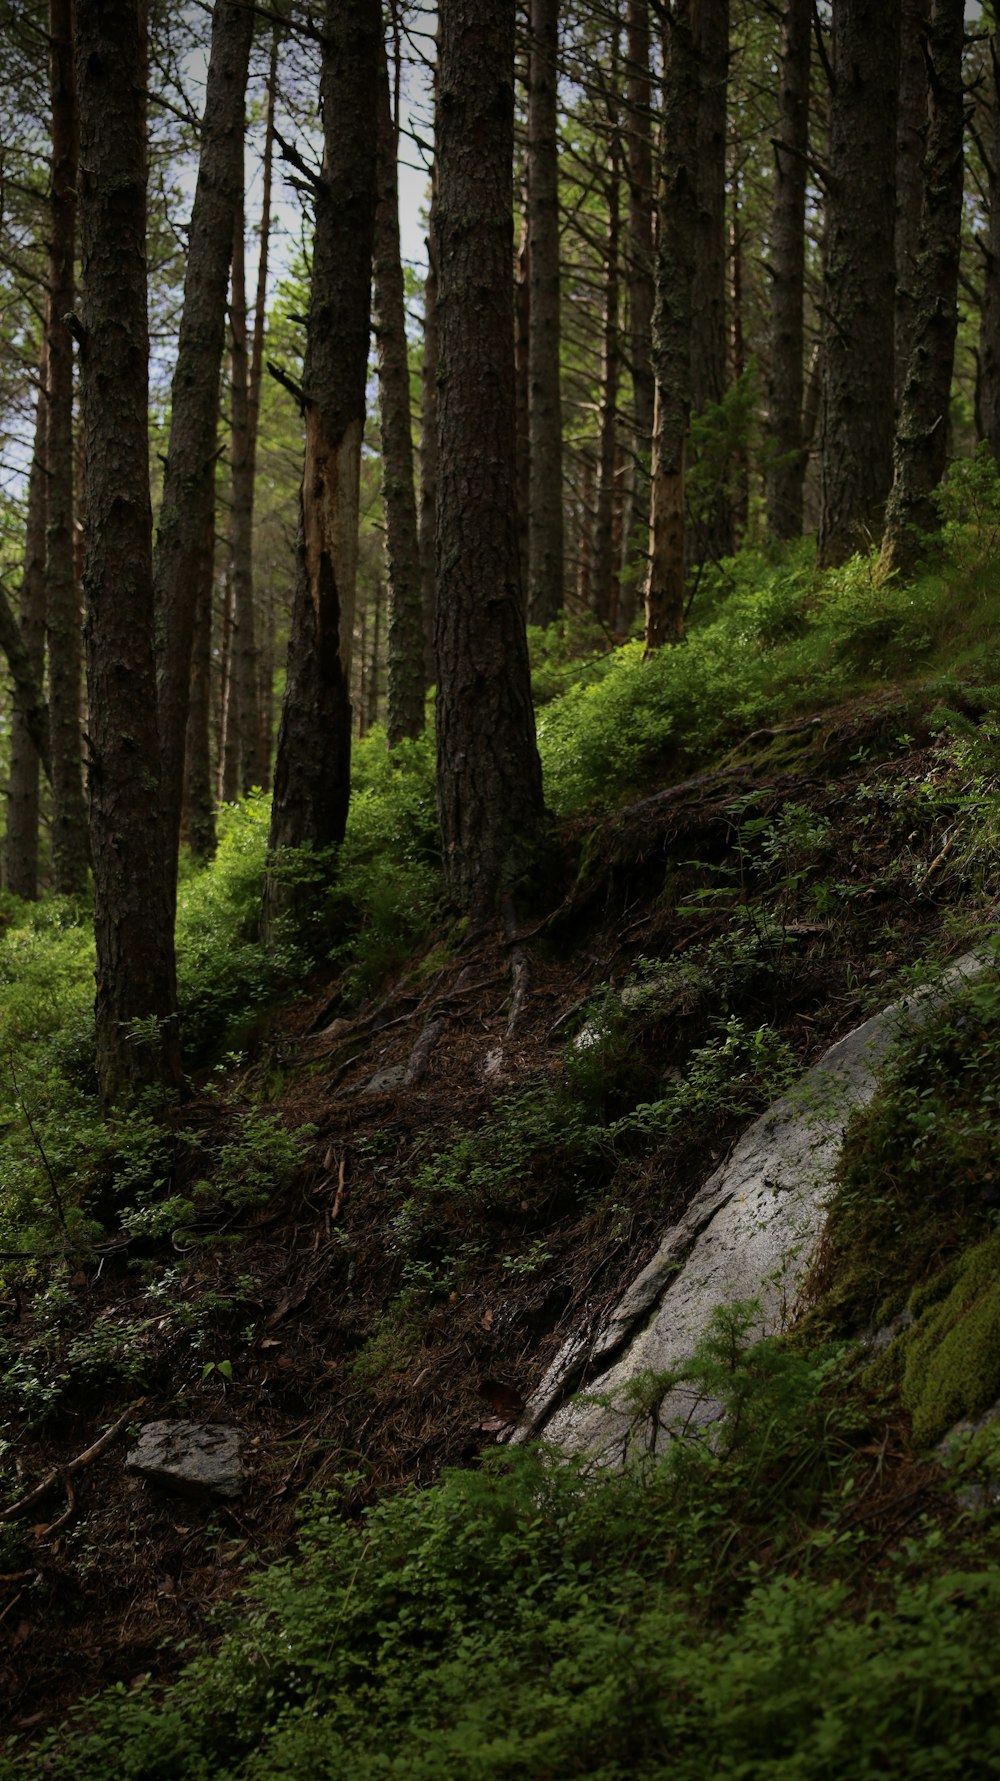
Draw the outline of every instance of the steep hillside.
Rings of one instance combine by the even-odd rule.
[[[896,1752],[889,1679],[909,1662],[942,1773],[959,1772],[983,1726],[985,1655],[961,1616],[975,1602],[982,1642],[995,1635],[989,1522],[976,1523],[925,1450],[947,1423],[1000,1397],[990,1357],[971,1402],[937,1376],[933,1351],[974,1302],[990,1353],[996,1315],[976,1284],[991,1263],[1000,1144],[992,1097],[994,990],[940,1018],[848,1141],[843,1181],[796,1339],[745,1355],[748,1316],[737,1307],[700,1362],[734,1416],[721,1449],[696,1448],[618,1481],[506,1453],[521,1410],[566,1335],[591,1332],[743,1129],[838,1037],[961,951],[988,941],[996,896],[993,688],[978,649],[974,602],[960,638],[939,586],[906,596],[924,626],[919,675],[905,673],[901,595],[883,597],[881,684],[857,684],[876,656],[873,626],[846,577],[823,607],[795,575],[724,609],[694,639],[684,686],[630,658],[594,659],[574,688],[543,707],[552,802],[564,805],[537,878],[487,932],[466,932],[440,907],[429,843],[426,755],[415,749],[392,782],[364,756],[354,831],[330,912],[343,937],[337,959],[279,1005],[279,962],[264,966],[232,917],[257,866],[252,813],[240,822],[216,892],[193,883],[191,1011],[206,1062],[188,1102],[98,1141],[80,1113],[88,1093],[64,1006],[44,1057],[11,1028],[2,1391],[8,1473],[0,1529],[10,1773],[106,1774],[110,1739],[134,1775],[389,1773],[396,1754],[409,1774],[659,1774],[687,1737],[692,1775],[787,1748],[790,1774],[905,1772],[850,1766],[856,1700],[845,1679],[826,1770],[810,1679],[844,1650],[844,1674],[873,1677],[868,1709]],[[238,1429],[247,1479],[237,1498],[180,1497],[125,1472],[137,1427],[159,1420]],[[24,1743],[109,1682],[125,1693],[100,1712],[89,1753],[61,1735],[37,1768]],[[915,1287],[909,1348],[888,1348],[874,1377],[839,1346],[903,1311]],[[223,1638],[223,1608],[256,1629],[153,1710],[191,1655]],[[4,958],[8,979],[65,942],[15,925]],[[792,1642],[800,1668],[764,1711]],[[459,1676],[490,1666],[490,1706]],[[714,1681],[693,1655],[705,1641],[718,1662]],[[601,746],[610,769],[594,809]]]

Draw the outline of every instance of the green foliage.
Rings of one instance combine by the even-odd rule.
[[[0,1776],[103,1777],[110,1771],[148,1781],[407,1776],[419,1781],[493,1781],[530,1775],[622,1781],[622,1777],[740,1777],[742,1781],[868,1781],[887,1774],[955,1777],[995,1771],[1000,1755],[994,1708],[1000,1584],[990,1553],[972,1532],[947,1565],[936,1528],[923,1527],[893,1551],[882,1536],[870,1552],[858,1538],[853,1500],[864,1430],[829,1354],[807,1356],[780,1342],[745,1349],[746,1306],[717,1324],[692,1371],[730,1406],[730,1434],[722,1446],[676,1439],[661,1458],[618,1472],[587,1471],[533,1449],[498,1452],[480,1472],[449,1472],[433,1490],[413,1490],[368,1512],[359,1528],[346,1521],[336,1495],[316,1498],[302,1527],[298,1555],[265,1571],[217,1656],[199,1656],[162,1698],[122,1684],[33,1752],[0,1760]],[[876,1608],[858,1605],[858,1587],[865,1576]]]
[[[258,936],[258,920],[270,814],[270,800],[258,792],[237,803],[224,806],[219,815],[217,852],[212,862],[200,868],[190,866],[179,887],[177,922],[178,991],[186,1056],[193,1063],[201,1062],[227,1044],[237,1044],[246,1037],[251,1021],[301,977],[306,960],[289,937],[281,936],[265,949]]]
[[[987,1229],[1000,1198],[1000,1122],[997,1115],[1000,1068],[1000,986],[991,978],[967,987],[951,1006],[905,1043],[873,1104],[852,1121],[844,1146],[836,1195],[830,1207],[822,1270],[821,1314],[841,1330],[855,1332],[885,1320],[901,1309],[911,1292]]]
[[[385,980],[406,961],[428,933],[441,901],[442,887],[435,801],[433,739],[429,731],[416,741],[403,741],[389,753],[383,731],[376,727],[355,745],[352,799],[345,840],[338,854],[326,905],[326,921],[338,938],[330,958],[345,969],[344,997],[357,1001]]]
[[[958,1419],[980,1417],[1000,1396],[1000,1235],[995,1233],[963,1253],[942,1278],[938,1290],[944,1290],[939,1303],[926,1305],[914,1328],[906,1332],[900,1344],[903,1369],[902,1396],[912,1416],[914,1440],[923,1446],[941,1438]]]

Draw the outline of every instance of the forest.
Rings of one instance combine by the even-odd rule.
[[[1000,29],[993,4],[951,0],[213,0],[0,0],[0,1484],[0,1775],[105,1779],[725,1777],[781,1781],[999,1774],[1000,1503]]]

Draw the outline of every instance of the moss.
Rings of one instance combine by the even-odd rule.
[[[944,1299],[926,1306],[915,1325],[901,1338],[903,1361],[902,1399],[912,1415],[914,1440],[923,1446],[935,1442],[956,1420],[981,1416],[1000,1395],[1000,1233],[995,1233],[966,1252],[954,1269],[954,1283]]]

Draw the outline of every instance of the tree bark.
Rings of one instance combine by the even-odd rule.
[[[88,492],[84,579],[87,611],[87,662],[91,736],[90,827],[95,891],[97,1066],[101,1103],[107,1111],[125,1092],[155,1083],[174,1089],[180,1084],[172,922],[158,786],[159,760],[153,651],[152,526],[149,490],[146,223],[145,39],[142,0],[77,0],[77,46],[80,105],[80,192],[83,349],[81,355],[81,408]]]
[[[621,164],[617,87],[619,62],[617,25],[611,51],[607,105],[608,140],[605,187],[607,210],[601,355],[598,466],[592,573],[595,617],[607,629],[612,629],[617,613],[617,554],[615,548],[615,517],[620,485],[615,474],[618,467],[617,437],[620,372],[621,365],[619,323],[620,291],[620,186]]]
[[[776,538],[797,538],[802,532],[805,455],[803,448],[805,217],[809,139],[809,102],[812,0],[786,0],[782,37],[778,140],[775,144],[775,170],[771,233],[770,290],[770,364],[766,493],[768,528]]]
[[[924,164],[924,186],[919,247],[913,284],[915,300],[910,354],[894,448],[894,478],[886,513],[882,565],[903,572],[911,570],[919,557],[923,534],[937,530],[939,518],[932,496],[945,473],[948,444],[948,416],[958,323],[958,283],[964,179],[963,0],[933,0],[926,40],[929,69],[929,123]]]
[[[695,160],[694,288],[698,297],[692,308],[691,351],[691,402],[696,416],[721,405],[729,383],[729,335],[727,319],[727,281],[726,159],[729,44],[729,0],[700,0],[696,30],[699,88]],[[713,489],[691,530],[690,552],[696,560],[730,555],[734,544],[725,451],[709,446],[713,462]],[[719,456],[718,471],[714,469],[714,457]]]
[[[230,318],[231,342],[231,429],[232,463],[231,566],[234,612],[232,658],[231,728],[238,754],[238,789],[245,796],[260,780],[257,754],[258,736],[257,658],[253,570],[253,526],[255,455],[251,431],[250,392],[250,363],[245,264],[245,213],[243,172],[234,222],[231,275]]]
[[[43,330],[32,461],[29,477],[24,565],[19,598],[18,629],[39,700],[44,673],[45,643],[45,574],[48,394],[47,389],[47,354]],[[16,700],[11,719],[11,754],[4,851],[4,881],[7,889],[27,901],[38,898],[38,851],[40,796],[40,756],[28,722]],[[48,720],[45,712],[44,732],[47,746]]]
[[[414,472],[405,294],[400,243],[396,129],[392,115],[388,57],[381,45],[377,119],[378,184],[373,259],[373,292],[379,380],[383,494],[389,591],[388,656],[388,740],[391,748],[405,737],[417,737],[423,729],[425,683],[419,547]]]
[[[1000,49],[995,32],[989,39],[989,104],[984,121],[987,181],[987,228],[985,242],[981,244],[984,258],[978,353],[977,404],[980,435],[988,442],[994,458],[1000,463]]]
[[[268,73],[264,147],[262,161],[262,204],[248,396],[251,469],[250,490],[254,501],[261,390],[264,365],[275,128],[275,110],[280,42],[280,27],[276,24],[273,29]],[[270,789],[275,620],[273,591],[269,588],[260,614],[256,585],[254,590],[258,704],[255,719],[257,738],[255,770],[257,783],[265,791]]]
[[[927,28],[931,0],[901,0],[901,38],[900,81],[896,152],[896,205],[895,250],[896,284],[894,349],[895,357],[895,393],[897,416],[900,408],[910,359],[917,308],[916,284],[924,188],[923,165],[928,126],[928,81],[922,37]]]
[[[437,409],[437,316],[436,163],[431,176],[430,222],[427,240],[427,269],[424,291],[424,345],[421,381],[419,533],[421,572],[421,598],[424,639],[425,678],[428,686],[436,682],[436,663],[434,647],[436,615],[436,511],[438,414]]]
[[[48,325],[48,374],[46,612],[49,660],[49,723],[53,770],[52,847],[53,884],[56,891],[75,897],[84,891],[87,874],[87,822],[83,788],[81,734],[82,653],[81,620],[74,557],[73,351],[69,320],[74,307],[78,138],[77,99],[73,58],[74,0],[49,0],[49,24],[52,139]]]
[[[192,856],[202,860],[213,858],[216,848],[215,800],[212,779],[210,738],[211,722],[212,619],[212,596],[214,576],[214,500],[209,522],[211,529],[202,558],[202,583],[197,596],[192,655],[191,681],[187,731],[184,799],[185,831]]]
[[[371,125],[377,107],[382,23],[379,0],[327,0],[321,90],[325,152],[324,171],[317,190],[312,279],[303,381],[306,404],[306,442],[286,683],[276,761],[269,846],[274,862],[286,848],[326,850],[342,841],[348,813],[351,735],[350,670],[357,565],[360,459],[364,422],[376,184],[375,140]],[[262,922],[267,936],[278,915],[296,902],[290,886],[272,869],[266,878]]]
[[[224,348],[226,299],[236,214],[242,195],[245,95],[254,13],[242,0],[216,0],[197,181],[191,220],[179,342],[171,393],[171,421],[154,562],[154,584],[161,646],[158,673],[163,798],[170,896],[174,902],[195,611],[213,494],[219,383]]]
[[[628,299],[634,435],[634,468],[631,476],[626,535],[627,569],[634,563],[645,566],[649,539],[649,486],[655,388],[652,364],[652,320],[655,297],[653,225],[653,198],[649,0],[628,0],[626,27],[626,158],[629,198],[625,271]],[[634,591],[629,602],[634,607]]]
[[[833,0],[833,96],[829,155],[830,169],[826,263],[824,277],[823,411],[821,425],[821,502],[818,555],[822,567],[838,563],[881,536],[886,501],[891,484],[894,427],[895,163],[900,41],[900,0],[883,0],[876,13],[862,0]]]
[[[656,389],[653,444],[650,563],[645,593],[645,639],[647,651],[682,638],[684,627],[685,547],[685,472],[687,439],[691,402],[691,318],[697,220],[697,130],[699,103],[698,0],[675,0],[664,31],[664,111],[653,339],[653,354]]]
[[[438,235],[439,249],[439,492],[437,528],[438,612],[437,785],[445,868],[453,898],[476,916],[485,914],[519,877],[530,858],[544,813],[521,596],[518,548],[513,340],[513,228],[514,9],[504,0],[441,0]]]
[[[521,226],[516,258],[515,283],[515,401],[517,456],[517,486],[520,560],[523,587],[527,587],[529,555],[528,534],[531,493],[530,410],[529,390],[530,332],[529,227],[527,177],[521,181],[522,202]]]
[[[528,532],[528,618],[533,623],[548,626],[562,609],[564,564],[560,366],[560,270],[559,247],[557,79],[559,0],[531,0],[528,98],[529,340],[529,421],[530,489]]]

